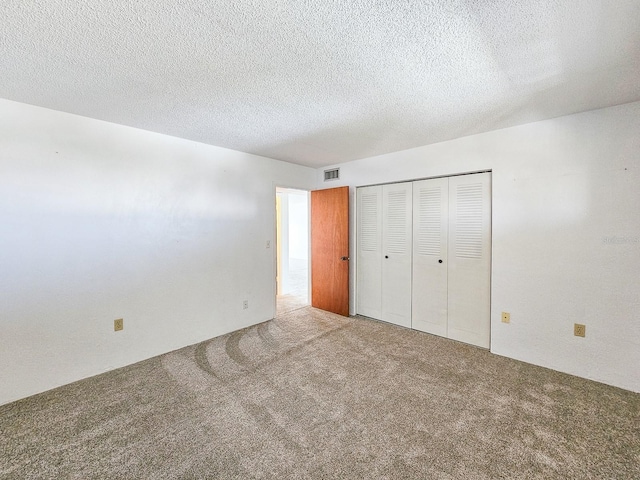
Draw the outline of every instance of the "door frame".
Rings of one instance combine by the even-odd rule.
[[[479,170],[421,177],[410,179],[399,179],[392,181],[358,185],[354,186],[355,194],[354,201],[350,204],[354,209],[353,214],[350,218],[353,238],[352,255],[352,270],[353,280],[352,284],[353,296],[353,314],[358,315],[357,306],[357,299],[359,284],[357,276],[357,261],[359,254],[357,247],[357,236],[358,214],[357,210],[358,192],[359,188],[374,186],[380,186],[408,182],[413,182],[441,178],[446,178],[478,174],[483,173],[490,173],[492,178],[491,185],[493,185],[493,169],[488,168]],[[492,309],[493,275],[493,194],[493,188],[491,188],[490,195],[491,204],[489,234],[491,239],[489,247],[491,258],[489,272],[489,304],[490,326],[489,337],[490,341],[489,351],[491,351],[491,342],[492,324],[491,313]]]
[[[274,274],[272,288],[273,310],[272,318],[275,318],[277,314],[278,270],[278,256],[279,246],[277,242],[278,234],[278,223],[277,206],[276,204],[278,191],[290,191],[305,192],[307,199],[307,235],[308,239],[307,250],[307,297],[310,306],[311,296],[311,243],[310,239],[311,227],[311,220],[310,189],[291,186],[286,186],[273,182],[273,233],[271,242],[273,269]]]

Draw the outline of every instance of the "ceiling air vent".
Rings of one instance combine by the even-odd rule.
[[[325,170],[324,173],[324,181],[336,180],[339,179],[339,167],[335,169]]]

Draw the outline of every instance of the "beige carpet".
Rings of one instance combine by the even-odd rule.
[[[280,317],[284,315],[305,307],[309,305],[309,303],[306,296],[300,295],[278,295],[276,298],[277,312],[277,316]]]
[[[471,346],[366,319],[339,317],[306,307],[274,320],[14,403],[0,407],[0,478],[57,478],[100,479],[184,478],[239,479],[331,478],[472,479],[509,478],[640,479],[640,395],[503,358]]]

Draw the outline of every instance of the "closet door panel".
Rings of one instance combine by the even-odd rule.
[[[490,173],[457,176],[449,178],[449,233],[448,246],[449,261],[448,284],[448,337],[454,339],[486,348],[490,347],[490,284],[491,250],[491,178]]]
[[[411,327],[411,310],[412,232],[412,182],[382,186],[383,199],[382,208],[383,215],[382,222],[383,227],[382,234],[382,320],[407,327]]]
[[[357,287],[356,310],[358,314],[378,319],[382,318],[381,296],[382,280],[382,187],[377,186],[357,188]]]
[[[447,336],[448,300],[447,278],[448,266],[447,250],[448,246],[448,178],[438,178],[414,182],[413,187],[413,269],[412,292],[412,328],[436,335]]]

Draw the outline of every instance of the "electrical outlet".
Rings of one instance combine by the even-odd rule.
[[[510,313],[508,312],[502,312],[502,314],[501,321],[504,323],[510,323]]]
[[[268,240],[266,242],[266,247],[268,250],[271,246],[271,242],[272,241]]]
[[[579,324],[575,323],[574,326],[574,336],[585,337],[586,335],[586,326],[582,324]]]
[[[243,303],[243,309],[247,309],[249,308],[249,304],[248,300],[244,300]]]
[[[123,330],[123,318],[114,320],[114,331],[119,331]]]

